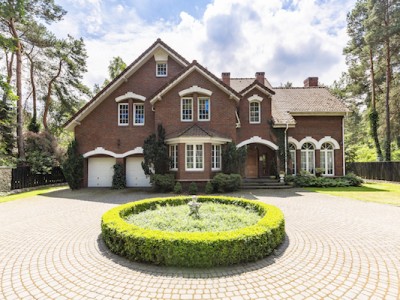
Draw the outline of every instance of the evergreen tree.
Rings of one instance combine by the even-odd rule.
[[[78,189],[82,187],[83,173],[83,156],[79,154],[78,149],[78,145],[76,140],[74,140],[68,145],[67,155],[66,159],[62,165],[62,169],[67,182],[72,190]]]

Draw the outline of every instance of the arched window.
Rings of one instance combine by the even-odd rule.
[[[330,143],[323,143],[320,150],[320,162],[321,168],[325,169],[324,170],[323,174],[328,176],[330,175],[334,175],[334,148],[332,144]]]
[[[291,166],[292,174],[295,175],[296,173],[296,147],[293,143],[289,143],[289,150],[291,162]]]
[[[306,171],[312,174],[314,174],[315,170],[315,148],[313,144],[309,143],[305,143],[302,145],[301,152],[301,170]]]

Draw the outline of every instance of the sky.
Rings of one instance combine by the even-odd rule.
[[[291,81],[294,86],[302,86],[305,77],[318,77],[321,83],[329,85],[339,78],[346,67],[343,50],[348,40],[346,29],[346,15],[354,7],[355,0],[54,0],[68,12],[62,21],[51,25],[50,29],[59,37],[65,37],[69,34],[76,38],[83,37],[88,52],[87,69],[83,82],[92,88],[96,83],[101,84],[108,75],[107,68],[111,59],[119,55],[128,65],[132,62],[152,44],[156,39],[160,38],[189,61],[196,60],[219,78],[222,72],[230,72],[232,77],[253,78],[256,72],[263,72],[274,87]]]

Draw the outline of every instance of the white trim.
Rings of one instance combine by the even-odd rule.
[[[190,143],[185,145],[185,171],[196,171],[194,172],[200,171],[204,171],[205,167],[205,163],[204,150],[205,147],[204,144],[200,143]],[[197,151],[196,146],[197,146],[200,145],[202,146],[202,168],[196,168],[196,153]],[[187,162],[188,164],[187,157],[188,159],[187,152],[187,147],[189,146],[193,146],[193,168],[187,168]]]
[[[315,149],[315,150],[319,150],[320,149],[319,144],[319,142],[313,138],[309,136],[308,136],[304,138],[298,143],[300,144],[300,148],[299,149],[301,149],[301,147],[302,147],[304,143],[310,143],[314,145]]]
[[[265,87],[265,88],[269,89],[267,90],[266,90],[257,85],[256,85],[254,86],[250,89],[248,89],[248,87],[243,90],[242,93],[243,96],[251,91],[251,90],[256,89],[257,89],[264,94],[266,94],[271,96],[275,95],[274,94],[268,91],[270,88],[264,85]]]
[[[293,116],[344,116],[348,113],[346,112],[340,112],[342,111],[336,112],[295,112],[289,111],[289,113]]]
[[[296,146],[296,150],[300,150],[301,148],[301,143],[294,138],[290,136],[288,138],[288,143],[291,143],[295,145]]]
[[[334,150],[336,150],[340,149],[340,146],[338,142],[330,136],[325,136],[325,137],[319,140],[317,148],[320,149],[323,143],[329,143],[333,145],[334,146]]]
[[[191,122],[193,121],[194,109],[193,97],[182,97],[181,100],[180,110],[181,122]],[[186,99],[190,99],[191,101],[191,109],[192,113],[191,114],[191,119],[183,119],[183,100]]]
[[[254,95],[250,97],[248,99],[249,102],[262,102],[263,100],[263,98],[256,94],[252,94]]]
[[[115,98],[115,101],[118,102],[129,99],[133,99],[137,100],[142,101],[144,102],[146,99],[147,98],[143,96],[132,92],[128,92],[123,95],[119,96]]]
[[[100,94],[98,98],[94,101],[87,107],[73,118],[69,124],[65,128],[66,130],[73,131],[73,130],[77,124],[75,121],[80,122],[89,114],[103,101],[117,88],[123,83],[139,69],[150,57],[154,55],[155,51],[162,49],[165,51],[177,61],[181,65],[185,67],[189,65],[180,58],[173,53],[168,50],[162,45],[158,42],[151,48],[145,50],[146,55],[145,55],[127,70],[125,74],[116,80],[105,90]]]
[[[280,147],[270,141],[260,138],[262,137],[257,136],[253,136],[253,137],[244,141],[243,141],[236,146],[238,148],[252,143],[256,143],[265,145],[269,147],[274,150],[278,150],[279,148]]]
[[[173,163],[174,165],[176,161],[176,167],[172,168],[169,169],[172,171],[177,171],[178,169],[178,144],[171,144],[170,146],[169,144],[170,159]],[[174,152],[175,156],[176,157],[172,156],[172,148],[175,148]]]
[[[144,126],[145,124],[145,105],[142,103],[134,103],[133,106],[133,125],[136,126]],[[142,106],[143,108],[143,123],[137,123],[136,120],[136,107],[138,106]]]
[[[345,131],[345,127],[344,116],[342,119],[342,136],[341,136],[343,148],[342,146],[342,170],[343,174],[341,175],[345,176],[346,175],[346,171],[345,156],[345,141],[344,137]]]
[[[220,144],[224,144],[232,141],[233,140],[227,138],[213,137],[208,137],[210,136],[204,137],[190,137],[184,136],[186,137],[179,137],[167,139],[166,142],[169,146],[170,144],[183,143],[190,143],[188,144],[195,143],[205,143]]]
[[[129,103],[118,103],[118,126],[129,126]],[[127,106],[127,110],[128,116],[127,123],[121,123],[120,114],[121,106]]]
[[[249,103],[249,124],[260,124],[261,122],[261,102],[257,101],[252,101],[250,102]],[[258,121],[252,121],[251,118],[251,106],[253,103],[258,104]]]
[[[222,149],[221,144],[212,144],[211,147],[211,170],[214,171],[220,171],[222,168]],[[213,155],[215,159],[213,148],[214,147],[219,147],[219,161],[220,167],[218,168],[214,168],[212,167],[214,163],[213,157]]]
[[[96,155],[105,155],[110,156],[116,158],[123,158],[131,155],[138,154],[143,154],[143,148],[141,147],[137,147],[134,149],[121,154],[118,154],[114,152],[107,150],[102,147],[97,147],[96,149],[89,151],[83,154],[83,157],[86,158]]]
[[[324,169],[324,173],[321,175],[324,175],[326,177],[331,177],[335,176],[335,153],[334,149],[320,149],[320,167]],[[328,162],[328,155],[331,154],[332,156],[332,174],[327,174],[327,170],[326,166]],[[323,152],[325,156],[325,160],[323,161],[321,160],[321,156]],[[333,145],[332,143],[329,144]],[[328,141],[327,143],[329,143]],[[321,145],[322,147],[322,144]]]
[[[156,61],[156,77],[167,77],[168,75],[168,65],[167,61]],[[158,71],[158,66],[162,64],[165,64],[165,74],[159,74]]]
[[[150,102],[153,106],[158,100],[162,99],[160,97],[166,93],[174,87],[183,79],[196,70],[197,71],[209,80],[227,94],[229,94],[230,98],[231,99],[235,99],[235,100],[238,104],[240,100],[240,98],[234,94],[228,89],[218,81],[216,80],[197,66],[193,65],[192,67],[187,70],[176,79],[169,85],[166,87],[151,99]]]
[[[312,144],[314,148],[312,150],[308,149],[300,149],[300,170],[309,172],[310,167],[309,164],[309,154],[312,153],[313,155],[313,172],[310,174],[315,174],[316,164],[316,146],[310,142],[309,142],[308,141],[304,143],[308,143]],[[303,169],[302,166],[303,161],[302,159],[302,155],[304,152],[306,157],[305,161],[306,169]],[[303,147],[303,144],[302,145]]]
[[[210,121],[211,115],[211,101],[210,97],[198,97],[197,100],[197,120],[200,122]],[[206,119],[200,119],[200,100],[204,99],[208,100],[208,118]]]
[[[181,97],[191,94],[196,93],[203,95],[210,96],[212,95],[212,91],[208,90],[209,89],[202,88],[196,85],[194,85],[191,87],[183,90],[178,93]]]

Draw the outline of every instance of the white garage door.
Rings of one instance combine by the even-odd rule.
[[[112,179],[114,172],[113,166],[116,162],[116,159],[111,157],[97,157],[93,158],[89,158],[88,163],[88,187],[112,187]]]
[[[142,160],[143,162],[143,157],[128,157],[126,160],[126,182],[128,187],[147,187],[151,186],[150,182],[150,178],[145,175],[141,165]]]

